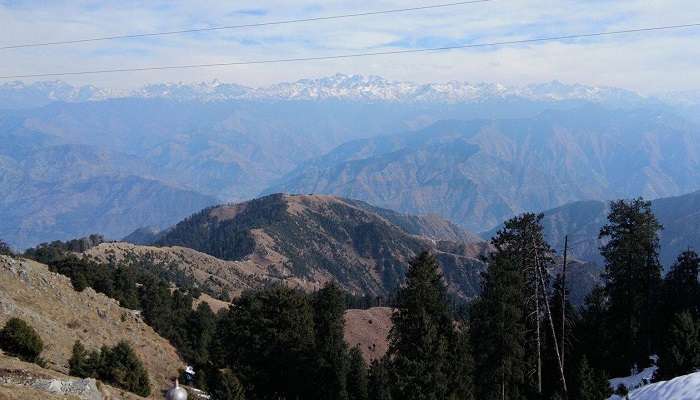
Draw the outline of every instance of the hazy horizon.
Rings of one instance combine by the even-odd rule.
[[[475,43],[482,43],[694,23],[692,16],[700,10],[700,4],[692,1],[586,1],[541,1],[493,1],[394,14],[158,37],[114,40],[55,46],[0,50],[8,62],[3,66],[1,75],[224,62],[293,57],[312,57],[368,51],[404,50]],[[700,58],[693,51],[700,35],[700,29],[690,28],[604,37],[451,51],[266,65],[245,65],[228,67],[62,77],[64,81],[78,85],[91,84],[112,89],[131,89],[155,82],[201,82],[216,79],[255,87],[266,86],[278,82],[333,75],[339,71],[347,74],[378,75],[390,80],[424,83],[453,81],[496,82],[511,86],[553,81],[622,88],[645,94],[700,89]],[[309,18],[439,4],[446,2],[398,1],[362,2],[317,2],[308,0],[266,2],[264,6],[252,1],[237,2],[235,7],[216,2],[181,3],[151,2],[137,6],[120,2],[64,2],[8,1],[0,1],[0,21],[5,31],[0,46],[116,35]]]

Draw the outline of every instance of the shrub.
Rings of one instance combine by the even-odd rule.
[[[9,245],[7,243],[0,239],[0,255],[4,255],[11,256],[13,255],[13,252]]]
[[[228,369],[217,372],[217,377],[213,391],[215,398],[219,400],[245,400],[245,392],[240,382],[234,373]]]
[[[148,375],[142,363],[129,344],[125,341],[121,341],[111,349],[102,349],[102,364],[100,369],[100,378],[119,387],[145,397],[150,395],[150,385]]]
[[[150,394],[150,385],[147,372],[140,360],[127,342],[122,341],[112,348],[105,346],[98,352],[94,350],[88,353],[80,341],[76,341],[73,348],[73,353],[69,362],[70,374],[79,377],[92,377],[100,379],[105,382],[145,397]]]
[[[39,356],[43,349],[43,341],[34,329],[24,321],[18,318],[11,318],[6,323],[0,334],[0,348],[9,353],[17,356],[21,359],[30,362],[35,362],[39,360]]]
[[[69,370],[70,375],[77,376],[83,378],[90,377],[94,377],[95,371],[95,366],[91,361],[95,359],[89,355],[91,355],[78,339],[74,344],[71,357],[69,360]]]

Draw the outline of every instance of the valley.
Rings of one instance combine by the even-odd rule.
[[[131,92],[114,93],[94,87],[78,87],[55,81],[31,84],[7,83],[0,85],[0,137],[0,180],[2,219],[0,236],[19,249],[56,239],[64,240],[100,231],[111,239],[119,239],[138,228],[150,225],[160,230],[203,207],[224,202],[238,202],[277,192],[329,194],[366,201],[374,205],[412,214],[435,214],[475,233],[491,229],[506,218],[524,211],[541,211],[576,201],[641,196],[652,198],[674,196],[696,190],[698,128],[685,111],[695,103],[643,96],[621,89],[552,83],[521,87],[459,82],[423,84],[341,74],[324,78],[303,80],[254,89],[221,83],[151,85]],[[629,179],[620,162],[635,172]],[[657,147],[665,149],[660,154],[650,150]],[[105,219],[95,224],[87,223],[95,218]]]
[[[149,398],[160,398],[175,377],[227,400],[232,390],[276,398],[283,392],[323,398],[334,386],[308,386],[308,375],[338,382],[349,392],[362,385],[402,392],[382,374],[404,374],[402,360],[420,344],[425,354],[442,354],[424,373],[427,377],[449,364],[474,371],[445,370],[443,390],[459,391],[463,376],[491,380],[490,363],[480,352],[494,354],[493,337],[509,339],[513,350],[503,354],[524,365],[532,362],[532,332],[543,328],[546,353],[560,345],[547,336],[569,335],[578,342],[562,344],[573,360],[565,374],[586,373],[582,353],[590,357],[591,374],[614,376],[643,357],[640,344],[647,339],[667,360],[672,358],[660,333],[651,332],[643,315],[653,315],[664,334],[678,335],[675,311],[686,310],[698,278],[678,282],[697,260],[690,250],[699,246],[696,217],[700,212],[699,126],[691,114],[695,102],[644,96],[621,89],[552,83],[514,87],[495,84],[393,82],[377,77],[337,75],[255,88],[220,83],[151,85],[120,93],[53,82],[0,85],[0,237],[10,245],[0,257],[0,325],[18,316],[48,343],[34,365],[0,352],[0,397],[36,399],[72,393],[81,399],[140,398],[124,389],[143,390],[105,372],[110,349],[125,339],[148,376]],[[601,249],[613,242],[612,250],[632,253],[628,268],[658,268],[659,275],[635,274],[624,289],[635,304],[620,301]],[[611,216],[610,199],[652,198],[650,205],[626,199],[618,210],[635,228],[616,243],[597,236]],[[627,347],[614,321],[627,315],[606,303],[613,301],[634,317],[634,346]],[[545,355],[546,392],[558,392],[555,359]],[[569,235],[565,292],[561,290],[563,237]],[[106,356],[76,355],[75,341]],[[641,293],[654,287],[654,312]],[[609,396],[607,382],[589,384]],[[645,242],[651,258],[638,257]],[[665,377],[679,376],[661,364]],[[635,237],[640,226],[653,233]],[[485,394],[490,386],[470,383]],[[426,322],[431,330],[413,331]],[[599,340],[619,341],[612,348]],[[181,372],[189,365],[194,375]]]

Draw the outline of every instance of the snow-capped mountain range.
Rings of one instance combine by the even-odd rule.
[[[473,83],[456,81],[423,84],[405,81],[392,81],[376,76],[369,76],[336,74],[328,77],[280,83],[265,87],[255,88],[217,81],[197,83],[173,83],[151,84],[132,91],[113,91],[90,86],[73,86],[61,81],[45,81],[33,83],[13,82],[0,85],[0,105],[15,103],[19,106],[40,102],[62,101],[69,102],[80,102],[125,97],[154,98],[166,98],[180,100],[214,101],[225,100],[321,100],[333,99],[359,101],[404,102],[474,102],[496,98],[519,98],[545,101],[584,100],[596,102],[628,102],[644,99],[639,94],[619,88],[589,86],[578,84],[566,84],[556,81],[525,86],[508,86],[496,83]]]

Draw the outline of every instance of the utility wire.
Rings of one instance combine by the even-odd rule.
[[[644,32],[700,27],[700,22],[691,24],[673,25],[591,33],[544,37],[528,39],[483,43],[416,49],[369,52],[324,56],[271,59],[199,64],[141,67],[137,68],[124,68],[48,73],[42,73],[0,76],[0,79],[32,78],[96,74],[165,70],[202,68],[247,65],[267,64],[341,59],[387,55],[433,52],[460,49],[491,47],[573,39],[597,37]]]
[[[473,0],[414,7],[347,14],[297,19],[274,21],[258,23],[190,29],[170,31],[119,35],[79,39],[62,41],[30,43],[10,45],[0,47],[0,50],[4,50],[33,47],[51,46],[113,40],[161,36],[214,31],[261,27],[268,26],[321,21],[369,16],[425,10],[488,2],[493,0]]]

